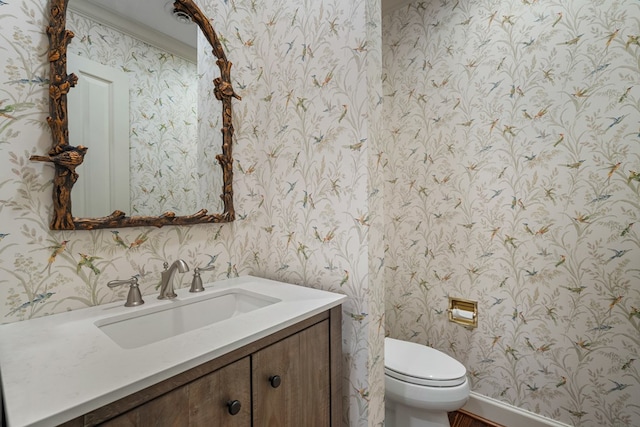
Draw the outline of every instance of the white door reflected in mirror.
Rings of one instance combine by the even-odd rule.
[[[131,212],[130,190],[129,133],[129,78],[125,72],[109,67],[75,54],[68,53],[68,73],[78,75],[78,85],[68,93],[68,108],[69,116],[75,119],[69,121],[69,143],[74,146],[83,145],[88,147],[90,155],[85,157],[84,162],[77,170],[80,177],[72,191],[73,214],[77,217],[100,217],[118,210]]]

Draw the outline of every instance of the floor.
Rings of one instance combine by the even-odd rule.
[[[470,413],[463,410],[458,411],[449,413],[449,420],[452,427],[505,427]]]

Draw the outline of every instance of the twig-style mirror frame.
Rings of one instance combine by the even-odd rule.
[[[91,218],[83,218],[73,217],[71,206],[71,191],[79,176],[75,170],[83,161],[87,148],[81,145],[77,146],[69,146],[67,95],[70,89],[75,86],[78,80],[76,74],[67,75],[67,47],[75,33],[66,28],[66,15],[68,0],[51,0],[49,25],[47,29],[49,40],[50,83],[49,88],[50,115],[47,119],[53,138],[52,146],[47,156],[31,156],[31,160],[51,162],[56,167],[53,182],[53,217],[50,223],[51,230],[61,230],[113,228],[143,226],[185,225],[207,223],[223,223],[233,221],[235,217],[232,183],[233,179],[233,167],[232,144],[234,129],[232,123],[232,98],[241,99],[235,92],[231,83],[230,71],[232,64],[227,59],[220,41],[209,20],[192,0],[174,0],[174,9],[187,15],[196,23],[210,44],[220,71],[220,76],[214,79],[214,95],[222,104],[223,126],[221,130],[223,135],[222,150],[216,157],[222,169],[223,183],[221,198],[223,202],[223,213],[208,214],[205,208],[192,215],[178,216],[172,212],[166,212],[159,216],[127,216],[124,212],[117,210],[105,217]]]

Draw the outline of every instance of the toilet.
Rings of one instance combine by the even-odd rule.
[[[470,388],[466,373],[466,368],[457,360],[433,348],[416,343],[389,338],[385,338],[385,427],[449,427],[448,412],[458,410],[468,401]]]

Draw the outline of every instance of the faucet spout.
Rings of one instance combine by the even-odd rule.
[[[176,272],[184,273],[189,271],[189,268],[185,261],[179,258],[170,265],[165,261],[164,266],[165,270],[161,274],[160,293],[157,299],[172,299],[177,296],[174,290],[173,280]]]

